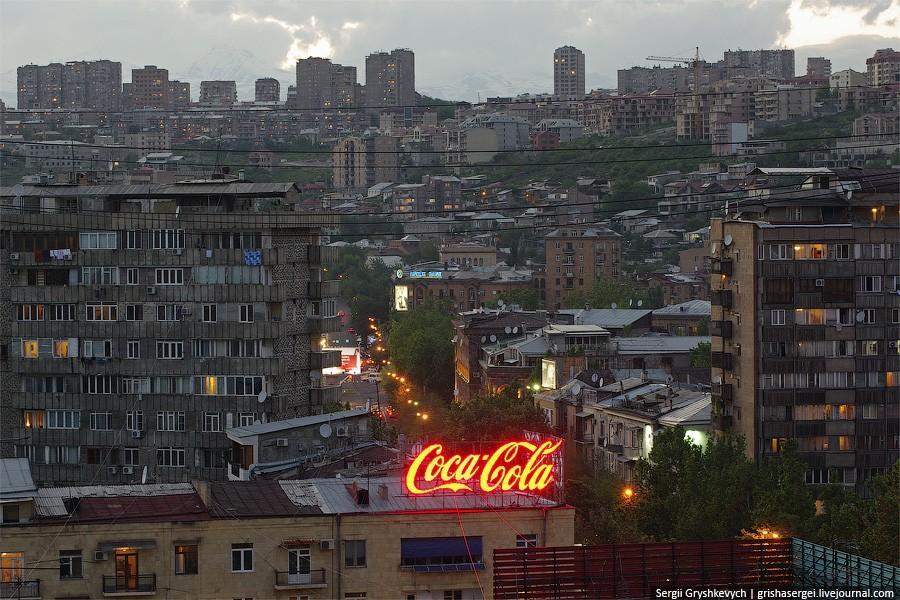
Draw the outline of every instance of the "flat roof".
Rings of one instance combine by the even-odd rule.
[[[642,337],[625,337],[615,338],[611,341],[616,344],[619,354],[645,354],[668,353],[688,353],[702,343],[710,343],[710,336],[644,336]]]
[[[591,325],[596,325],[601,327],[617,329],[631,325],[643,318],[652,312],[650,309],[593,308],[589,309],[562,309],[556,312],[563,314],[572,314],[576,324]]]
[[[323,414],[269,422],[228,429],[226,433],[230,439],[248,437],[320,424],[343,419],[359,417],[370,413],[365,407]]]
[[[0,460],[0,502],[31,498],[35,496],[37,489],[32,478],[28,458],[7,458]]]
[[[654,315],[667,316],[711,316],[711,302],[707,300],[691,300],[679,304],[669,305],[652,311]]]

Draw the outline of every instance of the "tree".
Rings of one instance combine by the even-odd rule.
[[[330,269],[341,281],[341,297],[345,298],[349,304],[351,312],[351,326],[362,336],[368,329],[368,317],[373,316],[380,320],[386,320],[389,315],[391,288],[391,270],[379,260],[369,264],[363,251],[354,247],[347,247],[342,249],[335,264]]]
[[[639,300],[642,308],[658,308],[661,304],[658,299],[648,289],[638,289],[633,283],[607,279],[598,279],[589,291],[571,294],[566,303],[566,308],[580,308],[588,304],[594,308],[610,308],[614,302],[620,308],[636,308]]]
[[[480,395],[465,403],[454,402],[450,408],[446,432],[449,439],[472,441],[489,440],[506,440],[521,437],[523,430],[546,432],[550,432],[543,413],[535,403],[533,397],[519,388],[508,388],[498,393]]]
[[[421,307],[404,313],[394,313],[390,330],[389,345],[392,362],[399,372],[406,374],[415,383],[444,398],[450,397],[453,387],[454,349],[452,341],[454,329],[448,312],[438,305]]]
[[[870,507],[853,490],[840,485],[834,484],[826,487],[822,490],[819,499],[822,508],[821,513],[816,515],[814,540],[819,543],[843,551],[853,553],[860,553],[860,537],[866,526],[869,517]]]
[[[753,524],[756,529],[767,528],[777,531],[783,536],[808,536],[814,526],[815,504],[813,497],[805,482],[806,465],[796,455],[796,442],[788,440],[780,453],[761,467],[755,492],[752,512]]]
[[[601,544],[631,542],[639,541],[641,536],[636,520],[636,512],[633,505],[625,500],[622,494],[624,487],[621,481],[608,471],[601,469],[594,469],[575,458],[567,465],[566,490],[566,499],[576,508],[576,541],[585,544]]]
[[[404,262],[408,265],[412,265],[422,262],[439,260],[439,253],[437,245],[431,241],[426,241],[418,244],[418,247],[404,258]]]
[[[700,368],[711,368],[711,343],[707,342],[700,342],[696,347],[691,350],[690,359],[691,367]]]
[[[496,299],[486,304],[491,307],[495,307],[499,305],[501,299],[505,305],[517,305],[524,310],[534,310],[538,308],[539,300],[537,291],[531,288],[526,289],[516,289],[501,293],[496,296]]]
[[[898,524],[898,514],[900,514],[900,461],[897,461],[887,473],[872,480],[871,485],[875,494],[875,500],[869,526],[861,536],[861,551],[863,555],[881,562],[900,566],[900,549],[897,542],[900,537],[900,524]]]

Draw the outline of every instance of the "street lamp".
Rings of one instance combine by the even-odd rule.
[[[633,488],[627,485],[622,492],[622,496],[625,501],[629,501],[633,499],[635,493]]]

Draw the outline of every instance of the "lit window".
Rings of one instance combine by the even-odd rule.
[[[22,340],[22,356],[25,358],[38,358],[38,340]]]
[[[54,343],[54,357],[59,358],[67,358],[69,355],[69,340],[56,340]]]

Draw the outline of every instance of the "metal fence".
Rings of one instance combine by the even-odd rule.
[[[792,543],[795,587],[832,589],[837,588],[887,589],[900,590],[900,568],[871,560],[799,539],[793,538]]]

